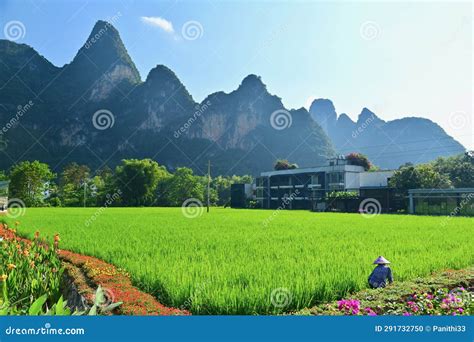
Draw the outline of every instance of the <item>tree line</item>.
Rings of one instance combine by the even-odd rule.
[[[125,159],[113,170],[107,167],[92,172],[88,166],[71,163],[65,166],[59,174],[54,173],[48,164],[37,161],[23,161],[13,166],[8,172],[0,171],[0,180],[10,180],[8,195],[10,199],[19,199],[28,207],[52,206],[57,207],[76,207],[85,206],[89,207],[112,206],[181,206],[186,199],[193,198],[203,203],[207,202],[207,185],[210,180],[209,200],[211,205],[227,206],[230,201],[230,188],[233,183],[250,183],[254,180],[249,175],[239,176],[222,176],[212,177],[195,175],[192,169],[185,167],[178,168],[172,173],[164,166],[151,159]]]
[[[474,188],[474,154],[472,150],[463,154],[449,157],[441,157],[429,163],[415,165],[408,163],[403,165],[397,170],[391,178],[389,184],[400,192],[406,194],[409,189],[426,188]]]

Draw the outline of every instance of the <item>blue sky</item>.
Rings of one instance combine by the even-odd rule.
[[[330,98],[334,103],[338,113],[346,113],[355,120],[362,108],[367,107],[383,119],[390,120],[406,116],[426,117],[436,122],[468,148],[474,148],[472,42],[473,9],[471,3],[428,2],[406,3],[381,2],[237,1],[149,1],[126,0],[107,1],[1,0],[0,7],[0,38],[5,38],[4,28],[10,21],[20,21],[24,26],[24,36],[16,42],[29,44],[58,67],[70,62],[87,38],[95,22],[99,19],[112,20],[144,80],[154,65],[164,64],[173,69],[196,100],[201,101],[208,94],[221,90],[228,92],[234,90],[245,76],[251,73],[259,74],[271,93],[279,95],[288,108],[307,106],[313,98]],[[195,40],[183,35],[182,28],[188,23],[199,32]]]

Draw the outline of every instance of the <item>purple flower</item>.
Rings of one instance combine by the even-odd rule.
[[[367,307],[364,309],[367,313],[367,315],[372,316],[377,316],[377,314],[369,307]]]
[[[339,301],[338,302],[338,309],[345,312],[345,314],[351,315],[356,315],[359,313],[360,309],[360,302],[357,300],[341,300]]]

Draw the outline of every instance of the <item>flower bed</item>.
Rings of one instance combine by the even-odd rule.
[[[369,289],[361,291],[346,299],[342,299],[336,302],[318,305],[310,309],[302,310],[295,314],[332,315],[402,315],[406,316],[417,315],[471,315],[473,310],[474,267],[464,270],[449,270],[437,273],[427,278],[420,278],[410,282],[399,282],[382,289]]]
[[[66,274],[71,280],[78,293],[85,299],[87,305],[91,305],[94,300],[96,288],[100,285],[104,291],[105,297],[106,305],[117,302],[123,303],[114,310],[115,314],[136,315],[189,315],[190,313],[186,311],[167,307],[158,302],[154,297],[139,290],[133,286],[127,273],[124,271],[97,258],[82,255],[64,250],[58,249],[59,237],[57,234],[53,245],[49,253],[57,253]],[[0,223],[0,236],[6,239],[18,241],[18,243],[29,245],[33,243],[16,235],[16,231],[11,229]],[[39,241],[39,232],[34,239]]]
[[[0,226],[0,314],[9,315],[25,314],[28,313],[30,307],[40,297],[44,296],[45,300],[44,305],[50,308],[58,301],[61,296],[60,285],[63,269],[61,266],[61,262],[56,252],[56,246],[52,245],[48,247],[37,241],[24,241],[16,237],[15,230],[8,229]]]

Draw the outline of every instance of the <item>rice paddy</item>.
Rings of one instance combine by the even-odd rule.
[[[409,280],[442,269],[458,269],[474,265],[474,219],[393,215],[380,215],[370,218],[355,214],[317,213],[302,211],[243,210],[211,208],[211,212],[192,218],[185,217],[180,208],[109,208],[100,210],[96,208],[28,208],[23,216],[9,222],[20,221],[17,232],[32,239],[36,230],[51,239],[56,232],[61,236],[61,248],[103,259],[128,271],[135,285],[157,297],[164,304],[189,310],[194,314],[273,314],[301,309],[321,302],[330,301],[367,286],[367,278],[373,268],[372,261],[381,254],[391,261],[395,281]]]

